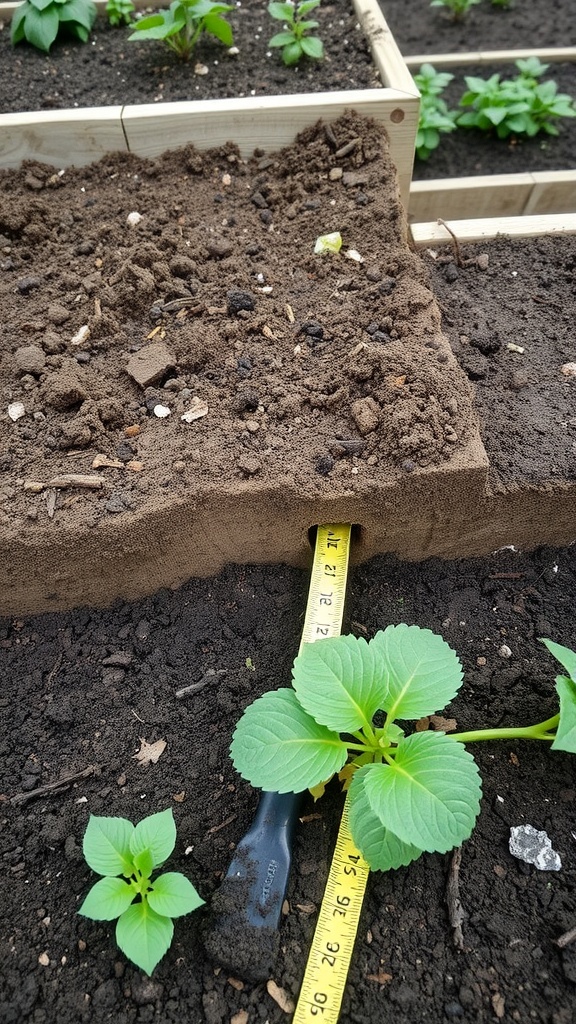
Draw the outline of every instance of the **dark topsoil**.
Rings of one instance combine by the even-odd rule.
[[[0,1015],[3,1024],[182,1021],[192,1024],[277,1024],[288,1019],[262,985],[242,984],[232,969],[220,970],[204,956],[201,935],[212,897],[256,808],[257,796],[235,773],[227,753],[235,723],[245,705],[266,689],[287,684],[299,641],[308,582],[306,572],[273,566],[226,569],[220,576],[105,611],[84,610],[4,622],[0,626],[3,691],[0,702],[5,725],[1,741],[2,897]],[[479,744],[475,751],[483,776],[484,796],[477,830],[463,848],[459,895],[464,913],[462,949],[455,946],[445,894],[452,857],[427,855],[407,869],[370,876],[341,1016],[342,1024],[509,1021],[572,1024],[576,979],[576,943],[560,949],[554,941],[576,924],[575,784],[572,758],[534,743]],[[507,549],[485,559],[407,564],[385,556],[351,572],[344,630],[368,636],[388,623],[409,622],[441,632],[463,661],[466,682],[448,711],[462,728],[531,723],[553,714],[555,664],[537,638],[545,635],[574,646],[573,606],[576,583],[576,547],[522,554]],[[176,922],[174,943],[150,981],[128,963],[115,947],[113,926],[89,921],[75,914],[94,877],[82,861],[81,842],[89,813],[125,816],[133,820],[172,806],[178,829],[177,847],[167,866],[188,874],[209,906]],[[297,996],[333,849],[342,797],[333,786],[321,803],[305,802],[294,845],[294,863],[273,978],[291,998]],[[559,873],[543,873],[516,860],[508,853],[509,827],[524,823],[546,830],[564,863]],[[158,763],[143,767],[133,758],[143,739],[168,743]],[[44,794],[38,787],[91,768],[85,779]],[[203,681],[206,685],[178,700],[176,690]]]
[[[267,0],[251,0],[229,15],[240,54],[231,58],[217,41],[201,40],[190,63],[181,63],[163,44],[128,42],[129,29],[111,29],[103,18],[97,22],[88,45],[60,41],[47,56],[27,45],[11,48],[8,26],[0,27],[0,112],[243,96],[362,89],[380,85],[365,40],[354,17],[350,0],[325,0],[316,14],[327,54],[323,62],[304,61],[295,68],[284,68],[278,52],[267,49],[267,41],[278,27],[267,14]],[[380,6],[404,55],[486,49],[507,49],[567,45],[573,38],[573,11],[569,0],[553,3],[541,0],[529,5],[513,2],[508,10],[497,9],[486,0],[471,9],[464,19],[455,23],[446,9],[429,7],[428,0],[393,0]],[[442,145],[427,162],[416,161],[415,178],[431,178],[572,168],[576,161],[576,119],[563,119],[559,139],[542,134],[531,140],[497,140],[471,129],[443,136]],[[464,74],[487,76],[497,70],[505,77],[517,74],[514,67],[501,65],[490,68],[457,68],[447,98],[455,107],[465,88]],[[576,65],[552,65],[546,76],[556,79],[560,91],[576,94]],[[196,73],[199,64],[205,73]]]

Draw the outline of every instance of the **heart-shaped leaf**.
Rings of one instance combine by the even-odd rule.
[[[168,808],[164,811],[153,814],[144,819],[136,825],[130,841],[130,848],[133,855],[139,854],[148,849],[152,856],[153,867],[157,867],[165,861],[174,848],[176,840],[176,827],[173,816],[172,809]]]
[[[201,906],[204,902],[190,881],[182,874],[178,872],[166,872],[157,877],[153,883],[152,889],[147,896],[150,907],[160,915],[173,918],[187,914]]]
[[[171,919],[156,913],[145,900],[131,906],[119,917],[116,928],[116,940],[120,948],[130,960],[149,975],[153,972],[154,968],[167,951],[172,941],[174,927]]]
[[[113,876],[124,874],[127,878],[132,874],[133,866],[130,848],[130,841],[134,831],[133,823],[122,817],[103,817],[90,815],[88,824],[83,841],[83,853],[90,868],[99,874]]]

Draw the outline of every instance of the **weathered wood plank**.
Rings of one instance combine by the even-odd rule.
[[[430,63],[439,68],[444,68],[483,64],[513,64],[515,60],[537,57],[543,62],[576,62],[576,46],[561,47],[484,51],[474,51],[418,54],[408,55],[403,58],[406,65],[409,69],[417,70],[422,63]]]
[[[452,220],[447,224],[460,243],[486,241],[499,235],[514,237],[531,237],[548,234],[576,234],[576,213],[566,214],[469,219],[465,220]],[[414,245],[418,248],[434,245],[453,244],[453,239],[450,233],[442,223],[434,222],[411,224],[410,231]]]
[[[36,112],[0,114],[0,168],[16,168],[22,160],[35,159],[61,168],[73,165],[82,166],[100,158],[107,152],[127,149],[121,119],[121,106]]]

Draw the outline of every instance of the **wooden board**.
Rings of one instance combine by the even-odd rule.
[[[62,168],[73,165],[82,166],[98,159],[108,152],[127,149],[121,119],[121,106],[81,109],[10,114],[0,114],[0,168],[13,168],[18,166],[22,160],[37,160]]]
[[[576,210],[576,171],[554,171],[465,177],[411,182],[408,218],[412,221],[428,221],[441,217],[445,219],[465,219],[472,216],[483,217],[513,216],[527,214],[568,213]]]
[[[447,223],[460,244],[492,239],[499,235],[514,237],[531,237],[557,233],[576,234],[576,213],[566,214],[493,218],[481,218],[465,220],[452,220]],[[418,248],[450,244],[454,244],[452,236],[443,224],[435,222],[419,223],[410,225],[410,231],[414,245]]]
[[[438,68],[443,68],[483,64],[513,64],[515,60],[537,57],[543,62],[576,62],[576,46],[560,47],[533,49],[523,49],[488,51],[475,51],[423,54],[417,54],[404,57],[404,61],[408,68],[415,71],[424,63],[429,63]]]

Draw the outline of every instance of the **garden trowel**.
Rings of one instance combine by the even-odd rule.
[[[290,872],[292,843],[303,794],[263,792],[252,826],[237,845],[234,857],[218,891],[213,898],[204,938],[205,949],[210,958],[246,980],[256,982],[270,978],[280,944],[279,928]],[[341,630],[346,589],[351,529],[349,525],[325,525],[317,528],[313,565],[301,645],[325,637],[338,635]]]

